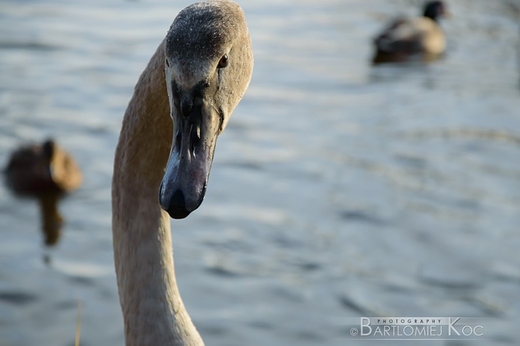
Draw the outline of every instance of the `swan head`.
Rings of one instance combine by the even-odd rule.
[[[184,218],[201,205],[205,194],[217,139],[225,128],[233,111],[238,104],[249,85],[253,68],[253,57],[251,41],[243,12],[238,5],[230,1],[210,1],[191,5],[180,12],[170,28],[165,41],[165,77],[170,107],[170,113],[173,123],[173,136],[170,154],[159,192],[160,205],[173,218],[179,219]]]

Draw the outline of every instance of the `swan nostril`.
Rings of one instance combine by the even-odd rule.
[[[191,129],[190,138],[190,151],[191,153],[195,153],[195,151],[198,147],[201,139],[200,136],[200,127],[196,126],[195,126]]]

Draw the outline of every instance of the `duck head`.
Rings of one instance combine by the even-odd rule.
[[[446,5],[443,1],[431,1],[426,3],[424,13],[424,17],[427,17],[435,21],[439,18],[443,16],[448,16],[449,12]]]

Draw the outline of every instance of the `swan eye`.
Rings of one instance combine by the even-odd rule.
[[[228,55],[226,54],[224,55],[223,55],[219,62],[217,67],[219,68],[223,68],[227,67],[229,62]]]

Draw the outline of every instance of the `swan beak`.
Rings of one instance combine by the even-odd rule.
[[[189,113],[176,114],[172,116],[174,123],[174,135],[171,149],[164,176],[160,187],[159,196],[161,206],[173,219],[181,219],[186,217],[193,211],[199,207],[204,198],[213,158],[219,127],[219,116],[213,108],[203,102],[190,109]]]

